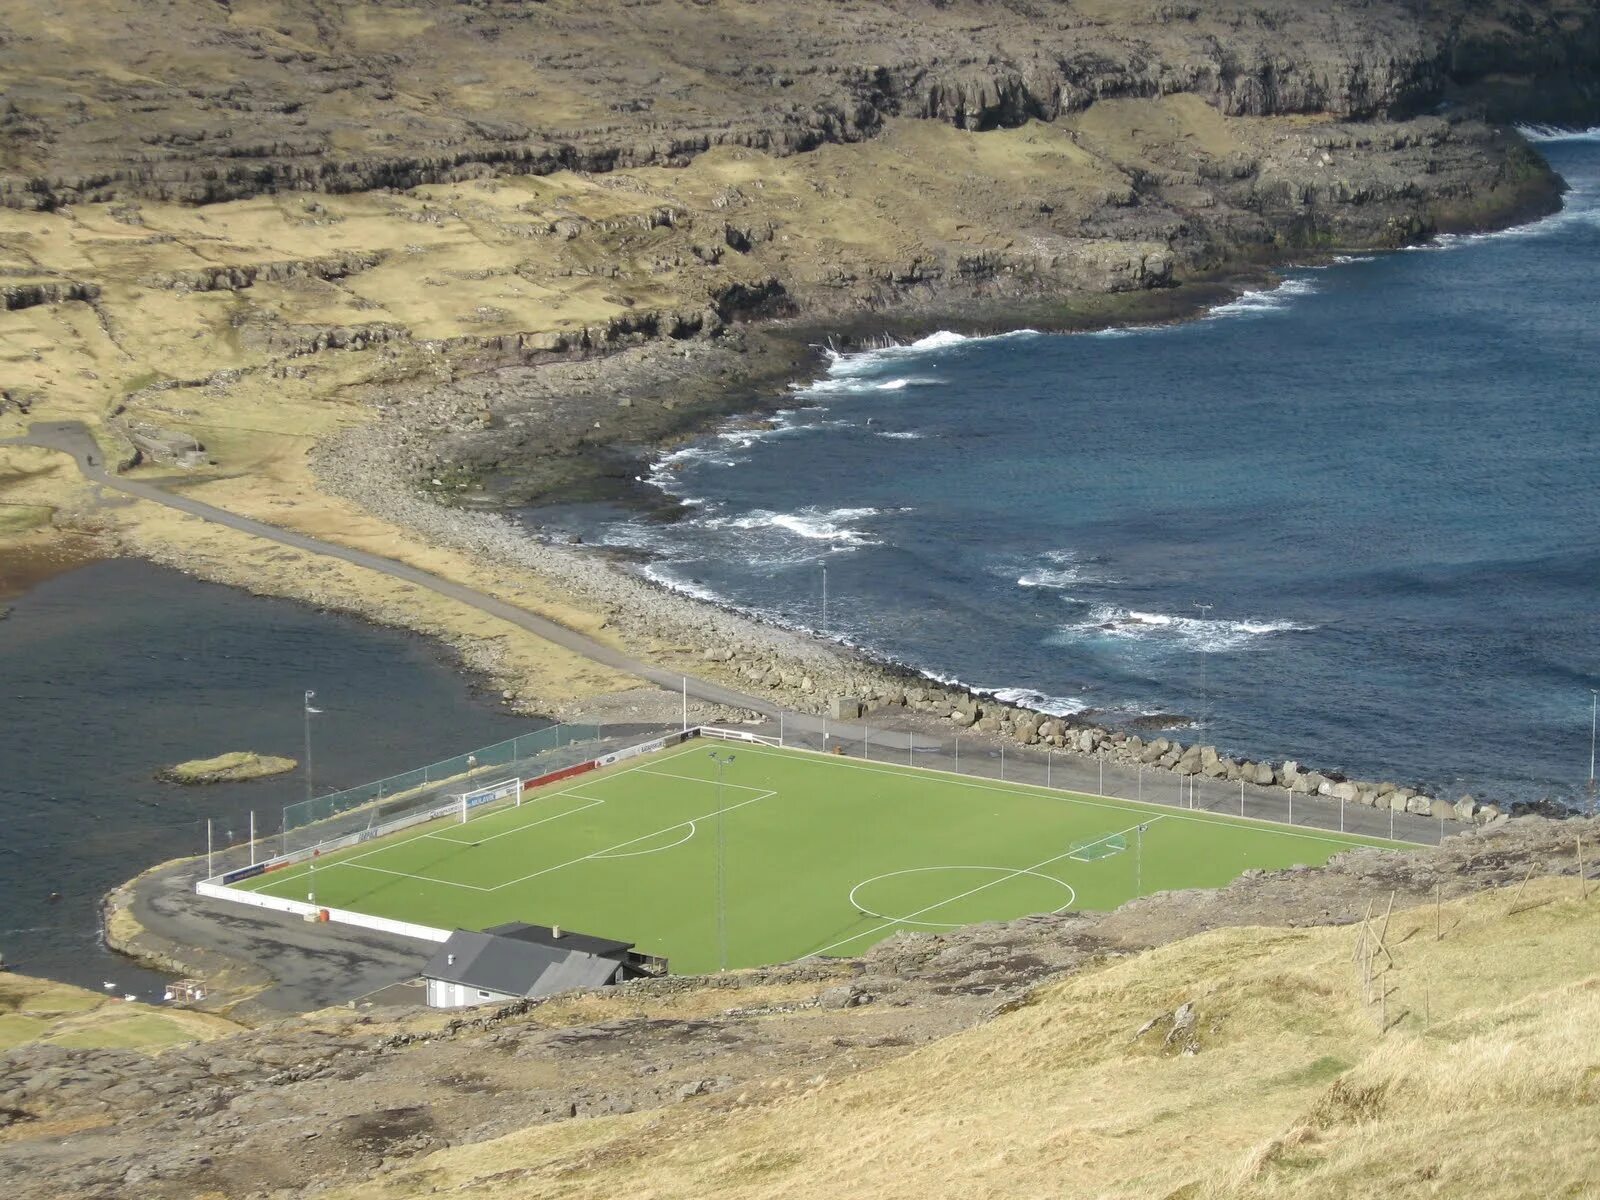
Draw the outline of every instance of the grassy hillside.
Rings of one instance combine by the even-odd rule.
[[[441,1151],[380,1181],[332,1193],[344,1200],[393,1200],[425,1193],[506,1197],[985,1197],[1054,1195],[1124,1197],[1579,1196],[1600,1188],[1600,1130],[1590,1118],[1600,1072],[1600,895],[1581,899],[1577,880],[1535,880],[1512,909],[1515,888],[1394,915],[1369,977],[1357,928],[1222,929],[1099,967],[1037,992],[1024,1007],[873,1070],[839,1080],[793,1078],[664,1110],[529,1129],[486,1144]]]
[[[68,985],[0,971],[0,1052],[37,1042],[72,1048],[112,1048],[152,1051],[187,1042],[210,1039],[239,1031],[239,1026],[221,1018],[182,1009],[158,1009]]]

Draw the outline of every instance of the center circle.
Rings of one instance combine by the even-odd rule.
[[[1076,894],[1071,885],[1050,875],[1031,869],[964,864],[912,868],[884,873],[859,882],[850,891],[848,900],[852,907],[869,917],[897,924],[953,929],[987,920],[1013,919],[1034,912],[1063,912],[1076,902]],[[1005,890],[1015,891],[1019,884],[1032,895],[1058,900],[1064,895],[1065,901],[1055,907],[1030,907],[1008,915],[984,916],[957,921],[926,920],[928,915],[959,901]],[[918,897],[918,903],[883,906],[906,910],[903,915],[883,910],[866,902],[876,884],[879,891],[908,891],[904,883],[891,883],[910,876],[928,875],[935,873],[950,873],[949,886],[929,886],[921,881],[912,884],[909,890]]]

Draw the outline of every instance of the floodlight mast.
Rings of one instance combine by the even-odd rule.
[[[718,776],[717,781],[716,863],[716,919],[719,959],[719,971],[724,972],[728,969],[728,947],[726,917],[726,891],[724,801],[724,770],[736,760],[733,753],[722,755],[710,750],[709,755],[717,765]]]

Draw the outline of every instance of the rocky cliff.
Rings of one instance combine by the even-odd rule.
[[[741,146],[782,154],[873,136],[893,117],[925,118],[979,131],[1079,112],[1102,100],[1193,94],[1229,116],[1324,114],[1353,118],[1404,117],[1443,107],[1480,109],[1492,119],[1588,121],[1600,113],[1600,19],[1585,0],[1381,1],[1345,6],[1289,0],[1219,0],[1204,4],[1127,0],[905,0],[859,5],[688,0],[598,4],[572,0],[385,0],[381,4],[307,0],[68,3],[65,14],[21,0],[3,0],[0,16],[0,203],[32,209],[128,196],[206,202],[290,189],[347,192],[519,173],[679,165],[714,146]]]

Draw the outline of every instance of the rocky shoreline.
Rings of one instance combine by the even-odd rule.
[[[932,718],[958,730],[1030,746],[1192,776],[1279,787],[1298,795],[1466,823],[1500,824],[1513,808],[1464,795],[1451,800],[1420,786],[1351,778],[1338,770],[1305,768],[1298,760],[1259,761],[1228,755],[1216,747],[1045,713],[929,677],[861,651],[663,587],[603,551],[535,536],[510,517],[478,507],[491,501],[441,448],[440,429],[505,429],[494,401],[515,390],[518,419],[538,426],[548,445],[559,446],[573,426],[623,440],[634,472],[653,451],[650,425],[629,424],[632,406],[627,399],[603,409],[594,404],[599,395],[627,396],[632,388],[665,395],[673,438],[703,433],[736,411],[751,412],[751,380],[770,382],[774,355],[757,331],[736,331],[723,338],[627,346],[610,356],[503,370],[438,388],[386,391],[378,406],[383,419],[357,426],[319,448],[313,462],[322,487],[432,541],[530,571],[572,595],[580,606],[605,615],[607,625],[636,647],[687,673],[711,677],[799,712],[883,723]],[[949,323],[932,317],[903,318],[894,326],[911,336]],[[675,413],[670,395],[711,384],[713,393]],[[802,363],[796,330],[787,328],[777,362]],[[589,420],[596,413],[621,413],[619,423]]]

